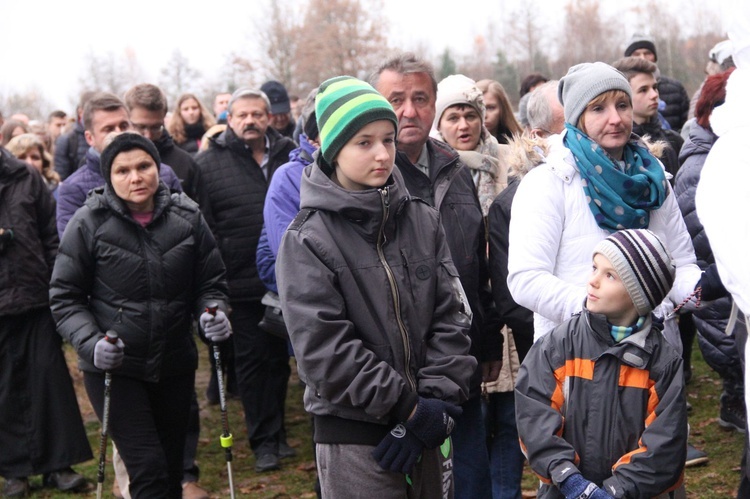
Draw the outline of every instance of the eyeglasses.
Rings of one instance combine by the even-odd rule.
[[[136,124],[133,123],[132,126],[134,130],[140,134],[144,134],[148,131],[152,135],[160,135],[164,130],[164,125],[155,125],[151,126]]]

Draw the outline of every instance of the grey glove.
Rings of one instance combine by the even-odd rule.
[[[116,343],[111,343],[104,338],[102,338],[95,344],[94,355],[94,365],[99,369],[106,371],[115,369],[122,364],[124,357],[124,344],[122,340],[118,338]]]
[[[200,317],[199,321],[201,328],[204,332],[206,338],[210,341],[216,343],[226,341],[231,336],[232,332],[230,323],[224,311],[218,310],[215,316],[207,312],[203,312]]]

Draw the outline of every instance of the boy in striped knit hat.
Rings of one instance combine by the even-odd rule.
[[[668,250],[654,233],[645,229],[617,231],[595,246],[593,256],[593,267],[583,310],[535,343],[521,366],[516,386],[516,412],[519,436],[530,465],[541,479],[538,498],[664,497],[681,486],[687,441],[687,421],[681,356],[663,337],[660,325],[650,313],[668,293],[674,281],[675,267]]]
[[[469,394],[469,382],[477,366],[475,358],[469,354],[471,313],[447,244],[437,210],[410,196],[394,163],[398,120],[390,104],[371,85],[347,75],[322,82],[316,97],[316,116],[321,147],[313,163],[303,171],[300,189],[300,211],[283,236],[278,254],[276,277],[284,315],[297,360],[300,377],[306,384],[304,406],[313,416],[318,471],[323,498],[375,497],[391,499],[453,497],[452,452],[449,436]]]

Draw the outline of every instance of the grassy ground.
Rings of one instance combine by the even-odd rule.
[[[690,418],[692,444],[708,453],[710,461],[707,465],[686,469],[687,497],[706,499],[735,497],[740,474],[739,467],[744,440],[741,434],[722,430],[717,422],[721,384],[718,378],[704,363],[696,346],[693,352],[693,379],[688,388],[688,398],[693,408]],[[294,373],[289,385],[286,422],[290,445],[298,450],[298,456],[284,461],[281,471],[261,474],[254,473],[255,461],[248,444],[241,404],[236,400],[229,401],[229,423],[234,436],[233,463],[235,489],[238,497],[269,498],[315,498],[313,488],[315,476],[310,437],[309,418],[301,407],[302,389]],[[198,458],[201,469],[201,485],[212,492],[212,498],[229,497],[226,462],[218,438],[221,432],[220,412],[218,406],[207,406],[204,395],[210,368],[205,347],[201,345],[201,363],[197,376],[198,397],[201,408],[201,437],[199,443]],[[80,406],[93,452],[97,457],[100,427],[81,385],[81,378],[75,367],[75,354],[68,348],[66,352],[79,399]],[[33,498],[95,497],[97,459],[74,467],[92,482],[86,492],[77,495],[58,493],[52,490],[41,488],[41,477],[31,477]],[[527,467],[523,482],[525,495],[533,496],[537,480]],[[104,497],[110,497],[113,475],[112,467],[107,466]]]

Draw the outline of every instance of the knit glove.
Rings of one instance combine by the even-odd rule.
[[[431,399],[419,397],[415,413],[405,422],[405,427],[412,432],[419,438],[427,449],[432,449],[436,448],[443,443],[453,430],[455,423],[454,419],[462,414],[462,408],[447,402],[437,399]]]
[[[121,339],[118,338],[116,343],[110,343],[107,339],[103,338],[98,340],[94,348],[94,366],[101,370],[107,371],[115,369],[122,364],[124,357],[124,344]]]
[[[218,310],[214,316],[208,312],[203,312],[199,318],[200,326],[208,340],[215,343],[226,341],[231,336],[232,332],[230,323],[224,311]]]
[[[727,295],[728,293],[720,278],[716,264],[715,263],[708,266],[702,274],[698,284],[701,288],[701,300],[710,301]]]
[[[559,489],[566,499],[609,499],[613,497],[600,487],[584,478],[582,474],[577,473],[570,476],[559,485]]]
[[[394,472],[406,474],[410,474],[424,449],[424,445],[420,439],[413,433],[405,428],[403,424],[398,424],[389,432],[372,452],[372,455],[382,469]]]

